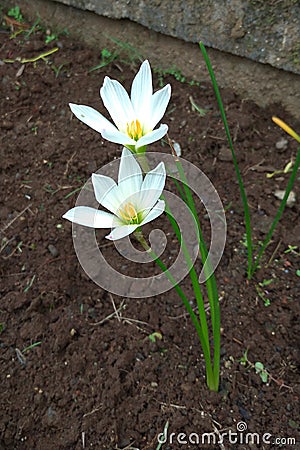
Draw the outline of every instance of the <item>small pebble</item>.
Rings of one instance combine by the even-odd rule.
[[[222,161],[231,161],[232,159],[232,154],[230,149],[226,147],[222,147],[219,152],[218,157],[219,160]]]
[[[45,417],[48,424],[48,425],[52,425],[54,421],[57,414],[55,410],[51,407],[53,406],[49,406],[47,411],[45,415],[47,417]]]
[[[3,129],[10,130],[12,129],[14,125],[13,126],[13,122],[7,120],[3,120],[1,124],[1,128]]]
[[[248,411],[241,406],[239,406],[239,411],[241,415],[244,420],[248,420],[252,417],[251,416]]]
[[[51,254],[54,258],[58,256],[59,255],[59,251],[57,249],[53,244],[49,244],[48,247],[48,249]]]
[[[286,206],[292,208],[296,201],[296,195],[294,191],[291,191],[288,197],[287,201]],[[274,192],[274,196],[280,200],[282,200],[285,194],[285,190],[277,190]]]
[[[145,360],[145,356],[141,353],[138,352],[136,355],[136,361],[143,361]]]
[[[180,144],[174,141],[173,142],[173,146],[176,153],[179,158],[182,154],[181,148]]]
[[[275,145],[277,150],[282,150],[286,148],[287,148],[288,142],[285,138],[282,137],[281,139],[277,141]]]

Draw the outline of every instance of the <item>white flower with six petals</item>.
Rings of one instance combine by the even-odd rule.
[[[77,118],[101,134],[103,138],[115,143],[121,144],[134,152],[142,153],[146,150],[146,146],[162,138],[168,132],[168,125],[162,124],[159,128],[154,129],[163,116],[165,112],[171,96],[171,86],[167,85],[163,88],[153,94],[152,79],[150,63],[146,60],[142,64],[132,84],[130,97],[122,85],[118,81],[113,80],[106,76],[102,87],[100,90],[100,95],[106,108],[115,124],[114,125],[96,110],[88,106],[70,103],[69,105],[72,111]]]
[[[76,206],[64,214],[63,218],[75,223],[89,227],[96,228],[112,228],[110,234],[106,236],[107,239],[114,240],[120,239],[130,234],[140,227],[160,216],[165,211],[165,202],[159,199],[164,188],[166,177],[166,173],[164,163],[160,162],[156,168],[148,172],[143,180],[142,172],[140,166],[131,151],[124,147],[122,154],[119,168],[118,179],[118,185],[112,178],[99,174],[92,174],[92,182],[96,199],[108,212],[85,206]]]

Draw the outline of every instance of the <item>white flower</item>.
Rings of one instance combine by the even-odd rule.
[[[120,144],[136,152],[141,152],[145,151],[147,145],[160,139],[168,132],[168,126],[163,124],[157,129],[153,129],[161,119],[165,112],[170,99],[171,91],[170,85],[166,86],[162,89],[153,94],[151,68],[147,60],[142,63],[139,71],[133,81],[131,89],[131,99],[123,86],[118,81],[105,77],[103,86],[100,90],[100,94],[104,104],[108,111],[115,125],[108,121],[104,116],[94,109],[83,105],[69,104],[72,111],[77,118],[95,130],[101,133],[102,137],[112,142]]]
[[[165,208],[165,202],[159,199],[164,188],[166,176],[165,166],[163,162],[159,163],[157,167],[146,174],[143,181],[142,171],[133,154],[128,149],[124,148],[122,154],[119,168],[118,181],[118,185],[112,178],[98,174],[92,174],[92,182],[96,199],[105,208],[111,212],[108,212],[84,206],[78,206],[73,208],[64,214],[63,218],[67,219],[75,223],[89,227],[96,228],[113,228],[110,234],[106,236],[107,239],[116,240],[124,237],[130,234],[143,225],[155,219],[163,213]]]

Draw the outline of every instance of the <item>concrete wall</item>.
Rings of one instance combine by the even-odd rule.
[[[44,24],[54,32],[58,32],[66,28],[72,37],[80,40],[100,53],[102,48],[121,50],[110,38],[118,39],[121,43],[127,43],[139,53],[143,59],[149,58],[152,66],[166,70],[173,68],[180,69],[183,75],[201,82],[210,80],[198,45],[158,33],[127,19],[112,19],[49,0],[17,0],[23,14],[34,23],[38,15]],[[275,103],[280,106],[274,106],[272,114],[278,115],[284,119],[285,115],[284,109],[291,113],[296,119],[300,119],[300,75],[275,68],[268,64],[263,64],[224,52],[212,49],[207,49],[220,87],[229,88],[244,99],[252,100],[262,107]],[[15,0],[3,0],[6,7],[16,6]]]
[[[268,63],[278,68],[282,68],[300,74],[300,0],[153,0],[55,0],[60,2],[81,9],[92,11],[102,16],[118,19],[129,19],[150,29],[161,33],[195,43],[201,40],[207,46],[264,63]]]

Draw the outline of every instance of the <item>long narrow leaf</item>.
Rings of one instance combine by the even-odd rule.
[[[218,390],[220,363],[220,312],[218,290],[215,276],[213,272],[210,268],[208,257],[208,253],[202,231],[200,222],[190,187],[189,187],[180,159],[176,159],[176,164],[180,177],[181,181],[183,184],[186,201],[193,215],[197,225],[199,237],[199,248],[204,268],[207,267],[206,271],[208,274],[206,281],[207,294],[209,300],[211,317],[213,334],[213,381],[215,384],[215,390]],[[198,279],[194,279],[195,272],[190,274],[190,275],[197,300],[199,298],[197,302],[200,317],[202,317],[202,321],[206,323],[206,314],[200,285]]]
[[[253,255],[253,248],[251,227],[251,223],[250,214],[247,197],[242,178],[239,168],[233,144],[230,133],[225,111],[214,72],[204,45],[201,41],[199,45],[207,67],[213,86],[220,111],[226,134],[230,149],[232,154],[233,162],[238,182],[242,200],[244,212],[245,225],[246,229],[246,235],[248,258],[248,267],[247,271],[248,279],[250,279],[252,275]]]
[[[156,255],[151,249],[146,242],[142,235],[135,233],[137,238],[144,248],[153,258],[158,266],[160,267],[174,287],[178,294],[182,300],[185,307],[190,316],[195,327],[200,340],[203,351],[204,357],[206,362],[207,378],[209,381],[212,377],[212,370],[210,362],[209,348],[206,341],[206,337],[204,333],[197,317],[184,293],[178,284],[162,261]]]
[[[259,262],[266,248],[270,241],[276,226],[280,219],[286,206],[287,200],[291,191],[296,178],[297,173],[300,163],[300,147],[299,147],[297,155],[292,172],[290,176],[288,184],[283,198],[281,202],[278,210],[274,220],[271,225],[266,237],[261,246],[258,254],[255,260],[255,262],[252,268],[251,276],[253,275],[259,264]]]

